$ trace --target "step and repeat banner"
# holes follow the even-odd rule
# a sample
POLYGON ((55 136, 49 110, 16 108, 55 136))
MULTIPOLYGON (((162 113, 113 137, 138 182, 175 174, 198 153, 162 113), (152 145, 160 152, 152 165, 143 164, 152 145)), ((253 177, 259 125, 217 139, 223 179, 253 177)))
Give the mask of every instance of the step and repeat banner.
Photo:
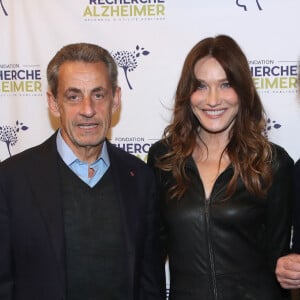
POLYGON ((248 58, 254 81, 263 102, 268 118, 266 133, 272 141, 284 147, 296 161, 300 156, 300 142, 298 136, 300 125, 300 99, 298 91, 298 78, 300 51, 299 15, 300 7, 300 0, 207 0, 66 0, 62 1, 54 0, 0 0, 0 146, 0 161, 19 152, 42 142, 60 125, 51 118, 48 111, 46 97, 47 86, 46 79, 46 68, 49 61, 62 46, 76 42, 87 42, 99 44, 111 52, 119 67, 119 83, 122 89, 122 105, 120 111, 113 119, 113 126, 109 137, 112 143, 146 161, 149 147, 160 138, 165 127, 169 123, 173 102, 173 97, 184 59, 191 48, 201 39, 219 34, 231 35, 241 46, 248 58))
POLYGON ((267 134, 271 140, 283 146, 295 160, 300 158, 300 144, 297 134, 300 123, 300 103, 297 82, 300 52, 300 36, 298 20, 300 8, 300 0, 213 0, 209 1, 199 0, 68 0, 62 1, 54 0, 0 0, 0 105, 0 161, 27 148, 41 143, 57 128, 58 123, 49 116, 46 98, 46 67, 53 55, 64 45, 76 42, 89 42, 99 44, 111 52, 119 67, 119 82, 122 89, 122 105, 119 114, 115 116, 110 136, 111 142, 146 161, 149 146, 160 138, 165 127, 170 119, 174 93, 184 59, 192 46, 205 37, 220 34, 230 35, 238 42, 247 55, 255 83, 263 101, 268 118, 267 134))

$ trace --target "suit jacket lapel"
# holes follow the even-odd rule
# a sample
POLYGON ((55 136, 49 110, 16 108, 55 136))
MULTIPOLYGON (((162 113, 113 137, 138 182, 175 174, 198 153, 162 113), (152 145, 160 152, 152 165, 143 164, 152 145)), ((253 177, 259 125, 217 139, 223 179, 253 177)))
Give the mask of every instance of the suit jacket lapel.
POLYGON ((134 230, 131 230, 133 219, 134 221, 134 211, 133 206, 135 204, 130 202, 133 200, 132 193, 134 193, 134 188, 132 180, 131 175, 134 170, 125 167, 126 164, 120 161, 119 153, 113 148, 115 147, 108 143, 108 150, 110 158, 110 165, 116 189, 117 198, 120 204, 121 210, 122 219, 124 227, 126 239, 127 244, 129 252, 135 251, 132 247, 133 244, 132 241, 134 239, 133 234, 134 230))
POLYGON ((35 176, 30 177, 30 180, 34 196, 34 200, 39 209, 46 224, 50 240, 52 241, 53 249, 56 255, 60 272, 61 279, 64 281, 65 277, 65 262, 64 235, 63 212, 60 188, 58 167, 57 162, 58 154, 56 148, 56 133, 50 139, 40 146, 40 151, 35 159, 36 163, 32 166, 33 168, 31 174, 35 174, 35 176))
MULTIPOLYGON (((116 188, 117 198, 119 200, 124 231, 125 236, 125 240, 128 252, 129 259, 134 259, 135 255, 136 239, 136 234, 137 230, 136 225, 136 219, 139 212, 139 207, 136 201, 136 193, 137 185, 136 172, 128 162, 127 157, 118 149, 114 146, 108 143, 108 151, 110 158, 110 165, 116 188)), ((133 261, 131 261, 131 265, 134 265, 133 261)))
POLYGON ((128 269, 128 279, 130 288, 128 290, 128 298, 131 299, 133 298, 133 294, 134 278, 135 270, 134 270, 136 254, 136 241, 135 243, 136 238, 135 234, 136 230, 135 225, 137 211, 135 200, 136 199, 135 194, 136 182, 134 177, 135 173, 135 170, 131 169, 124 157, 118 149, 108 143, 108 151, 110 159, 110 166, 112 174, 116 188, 116 192, 117 198, 120 204, 121 215, 121 219, 123 226, 125 238, 126 252, 126 257, 128 269))

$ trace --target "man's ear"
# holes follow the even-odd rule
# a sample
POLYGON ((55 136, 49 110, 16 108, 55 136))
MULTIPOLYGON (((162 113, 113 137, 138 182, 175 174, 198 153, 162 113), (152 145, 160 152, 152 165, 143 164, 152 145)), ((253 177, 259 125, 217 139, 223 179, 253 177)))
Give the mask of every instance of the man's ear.
POLYGON ((121 88, 119 87, 117 87, 115 93, 113 97, 112 112, 115 113, 113 112, 117 111, 120 106, 121 100, 121 88))
POLYGON ((60 117, 60 114, 57 100, 54 96, 50 90, 49 92, 48 90, 47 95, 48 106, 51 113, 54 117, 60 117))

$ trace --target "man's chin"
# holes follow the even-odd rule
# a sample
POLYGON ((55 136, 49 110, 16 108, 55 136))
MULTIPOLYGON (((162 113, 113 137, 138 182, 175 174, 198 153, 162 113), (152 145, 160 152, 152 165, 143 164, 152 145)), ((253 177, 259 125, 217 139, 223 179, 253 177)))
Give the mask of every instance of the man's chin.
POLYGON ((83 139, 76 141, 76 144, 80 147, 97 147, 102 145, 105 140, 105 138, 103 139, 96 139, 98 140, 92 139, 83 139))

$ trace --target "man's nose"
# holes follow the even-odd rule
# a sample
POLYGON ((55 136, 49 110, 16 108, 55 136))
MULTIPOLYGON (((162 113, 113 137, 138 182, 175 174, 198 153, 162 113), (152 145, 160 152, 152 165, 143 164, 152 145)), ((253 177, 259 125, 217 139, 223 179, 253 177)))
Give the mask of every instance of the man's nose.
POLYGON ((82 115, 89 117, 93 116, 95 113, 95 105, 93 101, 90 96, 85 96, 81 104, 81 111, 80 111, 82 115))

